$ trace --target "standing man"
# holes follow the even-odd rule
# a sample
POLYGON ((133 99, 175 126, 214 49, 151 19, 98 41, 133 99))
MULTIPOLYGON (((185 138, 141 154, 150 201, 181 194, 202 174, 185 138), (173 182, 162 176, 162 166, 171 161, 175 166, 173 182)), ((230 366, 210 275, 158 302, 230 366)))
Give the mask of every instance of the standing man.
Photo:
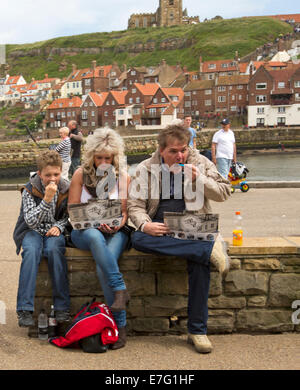
POLYGON ((83 140, 83 136, 81 132, 77 129, 77 123, 75 120, 71 120, 68 124, 68 127, 70 131, 69 135, 71 142, 71 159, 70 174, 73 175, 76 169, 80 166, 81 150, 81 144, 83 140))
POLYGON ((192 121, 192 117, 190 116, 185 116, 183 126, 190 132, 191 136, 189 144, 189 146, 196 149, 196 137, 197 135, 195 129, 191 127, 192 121))
POLYGON ((230 128, 230 123, 229 119, 224 119, 221 121, 222 129, 216 132, 213 137, 212 142, 212 150, 211 148, 212 156, 212 161, 217 167, 218 172, 227 180, 230 169, 232 161, 236 164, 236 148, 235 137, 233 132, 230 128))
POLYGON ((224 179, 217 171, 213 163, 193 149, 188 147, 190 136, 189 131, 181 125, 171 125, 160 132, 158 139, 159 147, 152 157, 139 164, 136 170, 136 176, 132 181, 129 187, 128 216, 137 229, 132 236, 132 246, 138 251, 182 258, 187 260, 188 282, 189 286, 188 301, 188 343, 193 344, 198 353, 209 353, 212 349, 212 345, 207 337, 208 301, 210 278, 210 261, 214 264, 222 276, 229 271, 229 259, 220 238, 215 241, 182 240, 167 236, 170 230, 164 223, 164 212, 172 212, 195 211, 201 214, 208 214, 212 212, 209 201, 223 202, 231 195, 231 189, 229 181, 224 179), (202 201, 198 202, 194 197, 189 197, 187 190, 190 185, 195 189, 195 194, 200 195, 202 201), (181 168, 184 163, 184 172, 181 168), (188 179, 183 182, 184 177, 188 179))

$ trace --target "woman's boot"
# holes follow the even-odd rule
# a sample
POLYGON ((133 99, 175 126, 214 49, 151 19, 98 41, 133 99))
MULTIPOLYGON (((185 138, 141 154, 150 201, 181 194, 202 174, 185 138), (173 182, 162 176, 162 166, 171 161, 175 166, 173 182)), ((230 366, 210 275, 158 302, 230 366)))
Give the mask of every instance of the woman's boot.
POLYGON ((119 349, 125 346, 126 344, 126 327, 122 327, 120 328, 119 329, 119 337, 116 343, 113 344, 110 348, 113 350, 119 349))
POLYGON ((113 312, 118 312, 126 309, 126 304, 129 302, 130 296, 126 288, 125 290, 121 290, 115 291, 114 296, 114 301, 112 305, 110 306, 110 310, 113 312))

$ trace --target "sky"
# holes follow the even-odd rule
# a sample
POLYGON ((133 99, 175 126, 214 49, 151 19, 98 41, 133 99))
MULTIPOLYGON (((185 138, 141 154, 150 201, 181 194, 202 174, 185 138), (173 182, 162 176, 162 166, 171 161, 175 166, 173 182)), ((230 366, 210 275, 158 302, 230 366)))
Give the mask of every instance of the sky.
MULTIPOLYGON (((0 28, 0 44, 16 44, 31 43, 57 37, 96 32, 106 32, 123 30, 127 29, 128 18, 133 13, 155 12, 159 4, 159 0, 50 0, 0 0, 1 17, 0 28)), ((199 16, 201 21, 219 15, 226 19, 245 16, 256 16, 295 13, 300 13, 299 0, 230 0, 230 2, 222 0, 207 1, 203 0, 183 0, 183 8, 187 8, 189 16, 199 16)))

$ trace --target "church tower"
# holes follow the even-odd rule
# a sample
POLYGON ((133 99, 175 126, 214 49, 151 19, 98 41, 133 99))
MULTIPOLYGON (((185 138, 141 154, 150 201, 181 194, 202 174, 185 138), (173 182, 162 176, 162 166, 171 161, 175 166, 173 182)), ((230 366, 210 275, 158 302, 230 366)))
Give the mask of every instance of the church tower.
POLYGON ((157 14, 157 18, 158 26, 169 26, 178 25, 182 24, 183 15, 182 4, 182 0, 160 0, 159 4, 159 8, 157 14))

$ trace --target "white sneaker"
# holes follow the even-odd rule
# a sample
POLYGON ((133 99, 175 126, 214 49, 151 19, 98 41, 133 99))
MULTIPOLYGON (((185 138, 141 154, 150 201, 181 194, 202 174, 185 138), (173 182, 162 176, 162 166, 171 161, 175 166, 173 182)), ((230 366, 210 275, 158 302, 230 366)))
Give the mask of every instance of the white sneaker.
POLYGON ((206 335, 200 335, 192 334, 188 333, 188 338, 187 342, 190 344, 194 345, 195 348, 197 352, 202 353, 209 353, 211 352, 213 348, 211 343, 206 335))
POLYGON ((220 274, 225 276, 228 272, 230 268, 230 258, 227 253, 228 244, 223 240, 221 235, 219 233, 215 241, 211 255, 210 261, 212 262, 220 273, 220 274))

